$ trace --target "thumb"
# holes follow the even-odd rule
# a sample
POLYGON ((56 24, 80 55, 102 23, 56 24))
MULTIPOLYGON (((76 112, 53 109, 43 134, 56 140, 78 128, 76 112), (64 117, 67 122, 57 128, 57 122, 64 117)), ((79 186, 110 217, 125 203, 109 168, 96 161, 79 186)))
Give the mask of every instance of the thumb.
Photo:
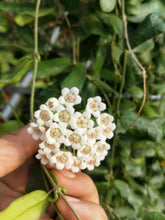
MULTIPOLYGON (((80 218, 82 220, 94 220, 92 219, 99 220, 108 220, 106 213, 100 205, 93 202, 86 201, 84 200, 80 200, 74 197, 66 196, 66 198, 67 200, 74 209, 80 218)), ((57 203, 57 206, 60 212, 65 220, 77 220, 77 219, 70 208, 69 207, 65 202, 64 200, 60 198, 57 203)), ((55 219, 58 220, 58 219, 59 218, 55 219)))
POLYGON ((0 177, 1 177, 5 175, 14 170, 20 166, 31 156, 37 151, 38 147, 39 141, 35 141, 30 134, 28 134, 27 130, 28 126, 26 126, 22 128, 8 134, 4 135, 0 137, 0 177))

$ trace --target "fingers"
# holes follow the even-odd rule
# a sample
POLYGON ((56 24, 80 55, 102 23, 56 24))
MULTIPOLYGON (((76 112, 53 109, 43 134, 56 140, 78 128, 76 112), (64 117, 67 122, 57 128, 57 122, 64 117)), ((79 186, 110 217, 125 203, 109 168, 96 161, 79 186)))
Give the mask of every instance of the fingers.
MULTIPOLYGON (((92 202, 85 201, 76 199, 76 198, 66 196, 66 197, 68 201, 75 210, 81 220, 108 220, 107 216, 106 216, 105 212, 101 206, 92 202)), ((77 220, 77 219, 71 210, 61 198, 60 198, 57 203, 58 208, 60 212, 65 220, 77 220)), ((58 219, 59 218, 55 219, 58 220, 58 219)))
POLYGON ((59 185, 67 189, 67 195, 79 198, 80 199, 89 201, 99 204, 99 198, 97 190, 95 185, 89 176, 84 173, 80 172, 76 174, 75 174, 68 170, 58 171, 59 170, 54 170, 53 172, 57 179, 59 183, 59 185))
POLYGON ((0 165, 1 163, 0 170, 0 177, 4 176, 5 175, 14 170, 23 164, 26 160, 28 158, 37 151, 39 141, 37 141, 33 140, 31 135, 27 133, 27 126, 24 127, 16 131, 12 132, 11 133, 0 137, 0 165))
POLYGON ((0 183, 0 196, 1 194, 0 199, 0 211, 4 210, 11 202, 22 195, 21 193, 17 192, 16 192, 7 185, 5 183, 1 182, 0 183))

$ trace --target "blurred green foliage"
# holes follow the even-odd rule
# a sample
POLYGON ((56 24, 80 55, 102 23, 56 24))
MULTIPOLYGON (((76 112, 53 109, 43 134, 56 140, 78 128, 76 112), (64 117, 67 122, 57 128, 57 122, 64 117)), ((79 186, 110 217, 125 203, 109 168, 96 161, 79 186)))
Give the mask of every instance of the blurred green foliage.
MULTIPOLYGON (((88 173, 93 179, 99 191, 101 203, 107 212, 110 219, 133 220, 160 220, 165 219, 165 180, 164 176, 165 172, 165 80, 165 0, 125 0, 125 11, 128 22, 128 36, 133 51, 146 70, 146 102, 140 116, 132 129, 129 128, 137 114, 143 98, 143 78, 141 70, 132 57, 127 47, 124 35, 121 2, 104 0, 42 0, 39 15, 39 53, 41 57, 39 64, 36 86, 35 103, 35 109, 53 95, 58 98, 61 88, 77 86, 80 90, 85 105, 87 98, 100 95, 107 104, 107 111, 114 115, 117 126, 115 136, 110 142, 112 147, 105 161, 100 167, 88 173), (126 61, 126 74, 123 76, 124 60, 126 61)), ((33 71, 33 64, 35 1, 16 0, 18 1, 10 1, 0 1, 0 86, 5 89, 19 86, 20 80, 29 68, 33 71)), ((20 106, 17 110, 20 120, 26 124, 29 120, 29 105, 30 93, 23 96, 20 106)), ((4 123, 0 126, 1 134, 11 131, 10 125, 18 127, 13 117, 11 123, 4 123)), ((0 105, 2 109, 6 101, 1 95, 0 105)))

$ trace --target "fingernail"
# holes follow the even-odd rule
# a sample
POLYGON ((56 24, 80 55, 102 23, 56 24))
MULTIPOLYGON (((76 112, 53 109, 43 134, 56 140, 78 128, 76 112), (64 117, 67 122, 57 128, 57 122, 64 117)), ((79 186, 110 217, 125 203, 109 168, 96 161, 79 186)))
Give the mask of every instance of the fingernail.
POLYGON ((79 202, 82 201, 74 197, 66 196, 65 196, 69 203, 70 202, 79 202))
POLYGON ((76 177, 76 174, 69 170, 64 170, 60 171, 61 173, 64 177, 72 179, 76 177))

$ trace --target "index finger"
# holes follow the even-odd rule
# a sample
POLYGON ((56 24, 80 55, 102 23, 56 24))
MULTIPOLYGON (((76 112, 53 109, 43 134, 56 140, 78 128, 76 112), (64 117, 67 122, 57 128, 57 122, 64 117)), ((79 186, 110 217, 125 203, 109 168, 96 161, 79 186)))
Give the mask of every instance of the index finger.
POLYGON ((14 170, 20 166, 31 156, 37 151, 38 147, 39 141, 34 140, 30 134, 28 134, 27 130, 28 126, 26 126, 22 128, 8 134, 4 135, 0 137, 0 177, 1 177, 5 175, 14 170))

